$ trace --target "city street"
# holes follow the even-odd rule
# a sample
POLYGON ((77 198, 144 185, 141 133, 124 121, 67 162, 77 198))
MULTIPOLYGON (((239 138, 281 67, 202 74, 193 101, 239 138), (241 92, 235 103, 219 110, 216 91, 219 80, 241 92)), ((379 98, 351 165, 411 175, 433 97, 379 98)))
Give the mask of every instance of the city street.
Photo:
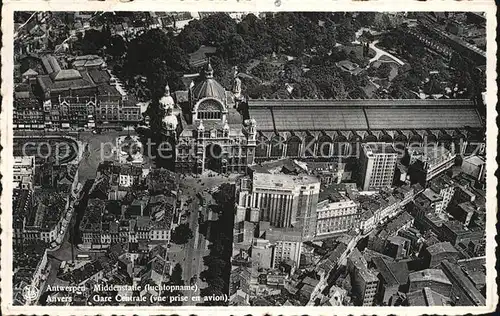
MULTIPOLYGON (((194 305, 197 304, 190 299, 194 296, 199 295, 199 290, 207 286, 206 283, 200 280, 199 276, 202 271, 206 269, 203 263, 203 257, 209 254, 208 244, 209 245, 208 236, 205 236, 199 232, 199 225, 198 221, 201 208, 199 199, 195 195, 205 190, 217 187, 224 183, 233 183, 239 175, 222 176, 224 175, 215 175, 210 177, 204 175, 200 177, 184 176, 181 179, 181 186, 183 203, 185 210, 190 213, 187 223, 193 232, 193 236, 186 245, 181 245, 172 244, 169 253, 169 259, 175 262, 173 264, 179 263, 183 270, 183 279, 185 284, 189 284, 192 277, 197 276, 197 292, 188 291, 184 294, 189 298, 184 305, 194 305), (185 203, 187 199, 191 199, 191 203, 185 203)), ((210 230, 209 228, 206 233, 209 234, 210 230)))

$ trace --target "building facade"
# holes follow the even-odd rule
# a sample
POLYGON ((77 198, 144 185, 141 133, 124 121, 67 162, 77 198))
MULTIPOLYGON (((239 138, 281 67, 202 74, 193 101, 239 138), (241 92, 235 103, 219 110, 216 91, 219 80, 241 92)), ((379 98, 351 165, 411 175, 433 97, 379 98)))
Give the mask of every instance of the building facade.
POLYGON ((317 214, 316 237, 321 237, 344 232, 356 227, 359 217, 358 208, 355 202, 346 198, 338 201, 325 200, 318 203, 317 214))
POLYGON ((45 73, 41 74, 32 71, 30 77, 25 79, 26 83, 18 86, 14 97, 14 129, 50 129, 78 127, 88 128, 129 125, 133 125, 142 120, 141 106, 128 98, 126 92, 113 81, 108 70, 92 67, 75 67, 79 69, 63 69, 56 58, 50 55, 46 55, 38 58, 43 66, 45 73))
POLYGON ((320 187, 320 183, 318 179, 312 176, 302 175, 297 176, 293 175, 258 173, 254 173, 251 177, 245 177, 239 180, 246 183, 240 186, 241 190, 238 199, 240 203, 240 207, 249 208, 254 208, 259 210, 259 220, 269 222, 271 226, 279 228, 296 227, 302 227, 303 238, 310 239, 314 237, 316 230, 317 205, 320 187))
POLYGON ((363 191, 374 191, 391 186, 393 182, 394 176, 398 155, 394 148, 391 144, 371 143, 362 144, 360 152, 360 157, 359 161, 360 165, 359 184, 363 191))
POLYGON ((201 77, 201 81, 197 83, 192 82, 188 92, 188 100, 182 104, 175 105, 167 85, 164 97, 160 99, 160 104, 165 110, 166 115, 163 119, 164 136, 175 144, 175 165, 177 170, 186 173, 201 173, 208 170, 224 173, 231 172, 245 172, 247 165, 254 164, 254 154, 256 142, 256 120, 244 120, 238 109, 239 100, 235 96, 239 95, 241 88, 240 80, 235 78, 234 94, 228 91, 214 79, 213 70, 209 62, 201 77))

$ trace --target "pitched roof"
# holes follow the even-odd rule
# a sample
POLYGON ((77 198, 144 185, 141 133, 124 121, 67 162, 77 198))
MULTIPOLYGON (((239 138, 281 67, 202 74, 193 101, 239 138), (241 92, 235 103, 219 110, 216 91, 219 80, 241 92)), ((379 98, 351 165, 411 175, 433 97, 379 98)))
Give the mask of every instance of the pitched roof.
POLYGON ((456 248, 449 242, 441 242, 439 243, 434 244, 431 246, 427 247, 427 251, 431 254, 435 254, 443 252, 452 252, 456 253, 458 252, 456 248))
POLYGON ((88 70, 89 75, 93 81, 93 82, 97 84, 104 83, 109 83, 109 82, 111 78, 110 74, 107 71, 103 70, 95 69, 92 69, 88 70))
POLYGON ((65 91, 71 89, 78 89, 91 88, 95 86, 87 72, 81 72, 79 78, 73 77, 69 77, 64 74, 60 77, 55 76, 53 79, 50 75, 43 75, 38 77, 38 82, 43 91, 58 92, 65 91))
POLYGON ((385 282, 390 285, 394 285, 399 284, 399 285, 406 284, 408 279, 409 271, 406 263, 402 262, 392 262, 384 260, 382 257, 376 257, 371 260, 376 265, 377 269, 381 274, 385 282))
POLYGON ((294 130, 331 130, 401 129, 457 128, 468 126, 476 128, 483 126, 472 100, 373 100, 369 99, 359 100, 274 99, 260 99, 258 100, 249 100, 249 116, 257 121, 259 130, 279 131, 294 130))
POLYGON ((425 269, 423 270, 410 273, 408 277, 410 282, 410 283, 415 282, 429 281, 431 280, 437 282, 451 285, 450 281, 443 271, 444 270, 438 269, 425 269))
POLYGON ((34 70, 30 68, 31 69, 29 69, 22 74, 24 76, 31 75, 35 75, 33 76, 39 75, 37 74, 39 73, 34 70))

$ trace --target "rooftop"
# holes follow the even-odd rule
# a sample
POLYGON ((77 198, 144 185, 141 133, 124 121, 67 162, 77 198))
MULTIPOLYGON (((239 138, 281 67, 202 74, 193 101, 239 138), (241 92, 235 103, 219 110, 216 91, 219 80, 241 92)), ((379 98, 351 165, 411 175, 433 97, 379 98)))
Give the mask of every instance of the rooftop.
POLYGON ((426 188, 422 193, 422 195, 432 203, 435 202, 442 200, 442 198, 438 193, 434 192, 431 188, 426 188))
POLYGON ((267 173, 274 174, 279 173, 292 174, 296 174, 306 173, 306 170, 294 160, 292 159, 287 158, 281 159, 260 163, 262 164, 253 165, 248 167, 255 172, 260 173, 267 173))
POLYGON ((446 260, 444 260, 441 264, 444 272, 448 277, 451 282, 459 288, 463 290, 466 294, 476 306, 484 306, 486 303, 486 301, 482 294, 477 289, 474 285, 467 277, 462 271, 459 266, 453 264, 446 260))
POLYGON ((449 305, 449 299, 427 287, 424 287, 423 289, 408 293, 407 296, 409 306, 444 306, 449 305))
POLYGON ((99 56, 95 55, 86 55, 82 56, 77 56, 73 62, 73 67, 77 68, 82 67, 96 67, 100 66, 104 64, 104 60, 99 56))
POLYGON ((476 209, 472 203, 467 201, 459 204, 458 203, 458 207, 465 211, 465 212, 469 213, 473 213, 476 209))
POLYGON ((109 83, 111 78, 110 74, 105 70, 95 69, 91 69, 89 70, 88 71, 88 75, 89 74, 94 83, 98 84, 109 83))
POLYGON ((292 175, 278 174, 258 173, 254 173, 253 178, 253 183, 254 187, 281 190, 294 190, 297 186, 304 185, 315 185, 319 184, 319 180, 315 177, 307 175, 292 175))
POLYGON ((367 267, 367 263, 363 255, 357 248, 354 248, 350 255, 349 256, 349 261, 352 262, 353 265, 359 269, 366 269, 367 267))
POLYGON ((42 75, 37 78, 39 84, 43 92, 60 92, 70 90, 70 89, 75 90, 95 87, 94 83, 87 72, 79 72, 78 76, 74 73, 79 71, 74 70, 69 72, 63 72, 60 76, 56 75, 42 75))
POLYGON ((435 146, 427 146, 425 147, 413 147, 409 149, 409 152, 412 157, 423 162, 426 162, 432 165, 438 164, 452 156, 452 154, 449 150, 442 146, 437 147, 435 146))
POLYGON ((395 262, 386 260, 381 257, 376 257, 372 259, 372 260, 376 267, 378 272, 381 274, 385 282, 389 285, 402 285, 407 283, 409 272, 408 268, 406 263, 402 262, 395 262))
POLYGON ((363 145, 363 149, 364 148, 366 153, 369 154, 396 154, 397 152, 394 148, 392 144, 386 143, 368 143, 363 145))
POLYGON ((371 99, 357 100, 277 99, 260 99, 258 100, 249 100, 249 111, 250 117, 256 119, 260 131, 314 131, 386 129, 421 129, 444 128, 448 129, 469 127, 476 128, 482 128, 482 123, 472 100, 422 100, 418 99, 412 100, 375 100, 371 99))
POLYGON ((440 190, 448 187, 453 185, 454 181, 446 174, 441 174, 431 180, 430 181, 430 186, 435 192, 439 192, 440 190))
POLYGON ((404 212, 400 214, 389 222, 387 224, 384 228, 378 235, 382 238, 386 238, 386 237, 391 235, 397 231, 401 229, 402 225, 403 226, 414 219, 408 212, 404 211, 404 212))
POLYGON ((266 239, 272 242, 277 241, 297 242, 301 242, 303 240, 302 235, 302 231, 301 229, 291 228, 277 228, 271 227, 266 230, 266 239))
POLYGON ((444 223, 443 222, 443 226, 446 226, 449 230, 454 232, 455 233, 461 233, 468 230, 467 229, 461 222, 460 222, 456 220, 451 220, 453 221, 448 221, 444 223))
POLYGON ((445 273, 440 269, 426 269, 419 271, 410 273, 409 275, 409 279, 410 283, 414 282, 418 282, 433 281, 437 282, 451 285, 451 284, 450 280, 446 277, 445 273))
POLYGON ((450 244, 452 243, 446 242, 440 242, 427 247, 427 251, 432 255, 433 255, 444 252, 453 252, 458 253, 457 249, 450 244))
POLYGON ((480 166, 485 164, 486 162, 484 157, 480 156, 468 156, 470 157, 465 157, 463 160, 464 163, 468 163, 476 166, 480 166))

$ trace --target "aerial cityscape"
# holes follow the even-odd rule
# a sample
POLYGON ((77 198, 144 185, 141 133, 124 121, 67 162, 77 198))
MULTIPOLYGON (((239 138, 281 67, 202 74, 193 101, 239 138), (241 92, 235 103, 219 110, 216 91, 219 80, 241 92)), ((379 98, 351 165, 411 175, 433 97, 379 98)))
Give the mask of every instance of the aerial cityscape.
POLYGON ((17 12, 14 16, 13 192, 12 215, 13 305, 54 306, 482 306, 486 304, 486 17, 478 12, 17 12))

